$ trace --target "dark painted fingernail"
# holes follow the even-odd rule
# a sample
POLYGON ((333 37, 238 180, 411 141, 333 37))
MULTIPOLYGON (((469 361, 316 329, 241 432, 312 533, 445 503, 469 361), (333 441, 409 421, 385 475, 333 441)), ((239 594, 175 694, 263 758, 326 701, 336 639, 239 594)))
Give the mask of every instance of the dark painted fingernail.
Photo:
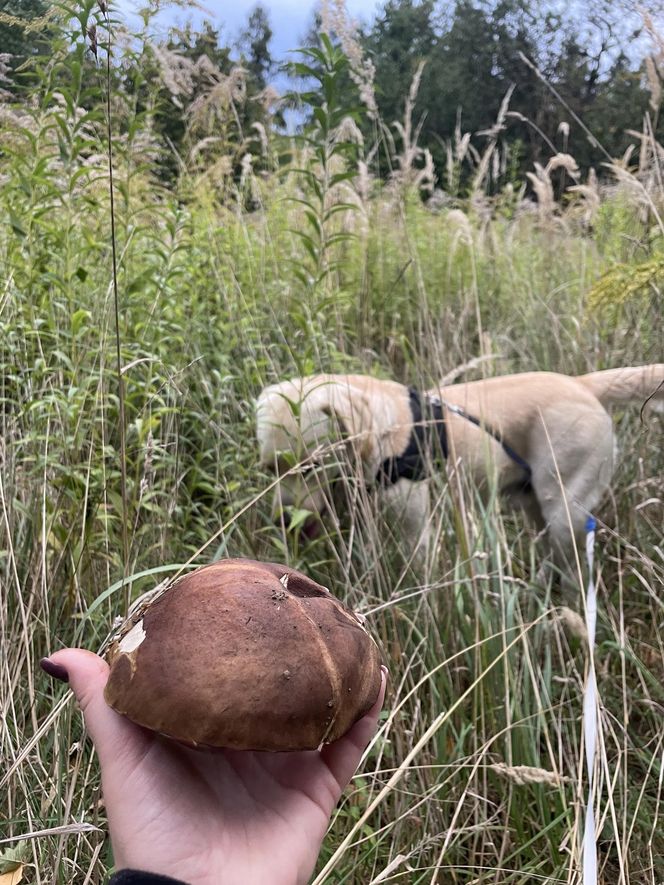
POLYGON ((51 661, 48 657, 40 659, 40 665, 43 671, 53 678, 66 683, 69 683, 69 675, 67 670, 63 666, 51 661))

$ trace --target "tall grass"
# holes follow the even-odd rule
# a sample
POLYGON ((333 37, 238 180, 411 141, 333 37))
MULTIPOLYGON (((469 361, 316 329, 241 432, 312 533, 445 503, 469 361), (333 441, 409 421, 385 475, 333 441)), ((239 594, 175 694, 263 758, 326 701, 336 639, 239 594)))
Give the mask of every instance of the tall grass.
MULTIPOLYGON (((35 667, 39 657, 67 644, 99 649, 124 604, 121 579, 126 568, 132 599, 170 574, 167 569, 229 555, 279 559, 304 570, 365 613, 390 667, 391 681, 379 735, 336 814, 321 857, 319 882, 483 883, 578 882, 583 799, 581 702, 586 660, 580 591, 552 586, 537 576, 541 550, 515 518, 500 517, 498 501, 483 509, 466 486, 438 478, 433 529, 438 542, 429 562, 415 570, 398 534, 366 489, 348 486, 352 504, 338 531, 304 547, 269 521, 269 479, 257 468, 252 402, 264 384, 289 375, 353 369, 424 385, 479 357, 467 377, 540 368, 569 373, 662 360, 661 294, 655 283, 636 299, 588 299, 593 286, 619 262, 628 270, 661 256, 661 237, 630 182, 568 191, 568 202, 538 208, 510 189, 490 198, 477 191, 438 211, 422 203, 413 179, 380 183, 368 174, 370 147, 351 142, 341 97, 309 144, 288 144, 293 160, 250 182, 257 209, 245 211, 240 183, 228 178, 223 188, 198 187, 195 171, 184 170, 179 192, 164 189, 153 175, 150 105, 113 95, 121 360, 126 400, 128 560, 123 562, 119 408, 114 353, 107 144, 99 100, 103 86, 88 62, 84 36, 95 14, 90 1, 68 19, 28 105, 3 108, 0 135, 0 352, 0 643, 0 791, 0 856, 11 848, 28 881, 99 882, 112 866, 96 761, 66 689, 50 684, 35 667)), ((600 512, 598 666, 602 734, 596 797, 602 882, 656 884, 664 879, 662 807, 664 666, 662 640, 664 480, 661 428, 630 411, 615 416, 622 451, 613 493, 600 512)), ((662 198, 653 184, 648 199, 657 208, 662 198)))

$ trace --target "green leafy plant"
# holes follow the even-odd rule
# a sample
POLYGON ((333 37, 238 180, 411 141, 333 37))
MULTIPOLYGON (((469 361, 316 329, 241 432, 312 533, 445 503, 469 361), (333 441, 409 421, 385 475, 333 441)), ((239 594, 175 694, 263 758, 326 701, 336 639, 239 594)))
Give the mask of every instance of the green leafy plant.
POLYGON ((295 137, 294 141, 300 151, 301 165, 291 169, 303 188, 303 196, 291 199, 301 208, 302 226, 293 231, 303 246, 305 261, 294 265, 293 272, 308 293, 320 292, 327 277, 339 269, 341 262, 339 246, 352 240, 352 233, 335 229, 334 222, 339 214, 357 211, 357 205, 339 197, 339 185, 353 182, 358 176, 357 165, 360 154, 358 141, 348 137, 348 133, 357 132, 357 109, 347 107, 340 92, 348 71, 348 61, 341 49, 333 44, 329 36, 324 33, 320 35, 320 47, 305 48, 298 51, 307 61, 293 62, 289 67, 291 74, 317 85, 297 95, 299 102, 304 107, 307 118, 303 134, 295 137))

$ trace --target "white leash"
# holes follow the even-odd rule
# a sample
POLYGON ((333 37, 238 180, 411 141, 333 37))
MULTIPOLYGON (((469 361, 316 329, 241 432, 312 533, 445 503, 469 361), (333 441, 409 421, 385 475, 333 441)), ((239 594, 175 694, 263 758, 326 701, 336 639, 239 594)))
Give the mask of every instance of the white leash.
POLYGON ((583 706, 583 720, 588 788, 588 793, 583 843, 583 885, 597 885, 597 857, 596 832, 593 803, 593 779, 598 727, 597 704, 598 696, 594 660, 595 633, 596 627, 597 604, 594 574, 594 548, 596 521, 591 515, 586 521, 586 555, 588 567, 588 583, 586 595, 586 625, 588 638, 589 666, 583 706))

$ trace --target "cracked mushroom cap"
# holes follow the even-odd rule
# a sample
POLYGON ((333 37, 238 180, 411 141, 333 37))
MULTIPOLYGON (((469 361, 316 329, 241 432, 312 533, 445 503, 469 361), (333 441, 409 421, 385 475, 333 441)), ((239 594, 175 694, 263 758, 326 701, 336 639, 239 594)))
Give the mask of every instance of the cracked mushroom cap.
POLYGON ((313 749, 342 737, 375 703, 381 683, 379 650, 358 617, 325 589, 300 573, 282 565, 231 558, 202 568, 177 580, 127 622, 107 653, 111 669, 105 692, 107 704, 136 723, 189 744, 240 749, 279 751, 313 749))

